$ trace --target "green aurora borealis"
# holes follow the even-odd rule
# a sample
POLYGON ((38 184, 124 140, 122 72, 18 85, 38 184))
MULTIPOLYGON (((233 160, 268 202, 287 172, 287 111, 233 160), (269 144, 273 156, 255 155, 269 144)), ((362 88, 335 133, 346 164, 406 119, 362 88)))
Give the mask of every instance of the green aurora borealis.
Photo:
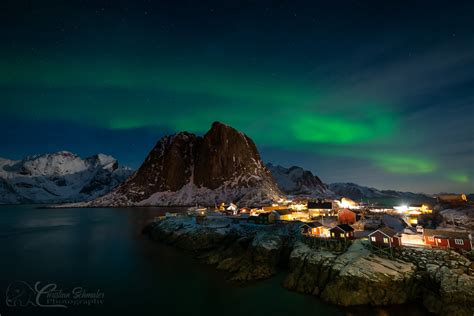
MULTIPOLYGON (((22 39, 0 53, 0 99, 2 106, 2 120, 51 124, 55 121, 119 134, 143 130, 151 131, 158 139, 163 133, 183 131, 205 133, 213 121, 222 121, 248 134, 256 143, 266 160, 285 165, 300 163, 299 155, 306 157, 300 164, 321 175, 319 159, 325 160, 324 165, 341 170, 348 181, 387 188, 434 192, 438 190, 466 191, 473 190, 472 145, 472 129, 464 127, 460 133, 441 135, 439 121, 458 117, 456 112, 468 109, 465 116, 449 126, 460 126, 472 120, 472 93, 463 87, 474 78, 461 76, 448 82, 436 80, 460 68, 460 60, 471 67, 474 63, 473 57, 458 56, 455 47, 443 45, 441 52, 450 56, 433 67, 430 60, 439 58, 432 53, 433 45, 418 47, 419 54, 408 60, 394 48, 383 54, 368 49, 347 54, 339 49, 333 56, 324 50, 323 31, 314 31, 314 43, 302 41, 298 51, 287 48, 276 50, 276 44, 269 40, 260 46, 243 48, 244 42, 235 42, 249 30, 244 27, 228 37, 216 39, 213 34, 199 29, 193 36, 189 28, 177 29, 173 37, 160 35, 148 27, 134 45, 118 45, 136 35, 138 19, 127 22, 132 26, 125 34, 122 29, 104 28, 104 44, 73 33, 68 45, 58 47, 50 40, 22 39), (444 89, 456 105, 439 108, 440 99, 436 89, 444 89), (440 144, 458 139, 461 144, 449 153, 440 144), (209 42, 210 48, 193 39, 189 40, 189 49, 185 50, 186 38, 197 37, 204 43, 209 42), (146 45, 146 40, 152 38, 159 43, 159 48, 146 45), (351 173, 351 161, 358 161, 359 172, 351 173), (373 177, 359 179, 357 175, 372 173, 373 177), (452 152, 463 152, 458 161, 452 152), (437 184, 424 187, 420 183, 428 182, 437 184), (333 160, 345 165, 330 165, 333 160), (31 46, 35 47, 35 53, 28 52, 31 46), (295 57, 305 56, 304 62, 295 57)), ((25 152, 20 139, 15 146, 10 144, 0 151, 0 156, 14 156, 25 152)), ((324 181, 343 181, 341 173, 331 179, 331 169, 322 171, 324 181)), ((373 44, 373 39, 355 31, 353 40, 373 44)), ((49 22, 35 16, 40 27, 50 28, 49 22)), ((295 42, 313 29, 301 29, 295 42)), ((76 150, 87 152, 85 144, 78 144, 76 150)), ((144 154, 154 144, 150 144, 139 151, 144 154)), ((88 23, 101 23, 94 15, 88 23)), ((62 147, 75 148, 74 142, 62 147)), ((262 25, 272 22, 262 19, 262 25)), ((386 36, 396 38, 396 32, 386 36)), ((459 45, 466 47, 467 39, 459 45)), ((125 153, 120 159, 127 162, 125 153)), ((435 38, 442 35, 429 33, 435 38)))
MULTIPOLYGON (((333 106, 331 92, 325 92, 323 87, 303 89, 277 82, 254 81, 257 75, 247 74, 222 75, 209 69, 193 73, 178 69, 154 68, 140 69, 136 67, 124 68, 123 64, 111 65, 101 62, 99 67, 60 65, 54 63, 3 65, 2 69, 7 69, 0 81, 3 85, 18 85, 58 89, 102 88, 135 91, 159 91, 168 94, 179 94, 178 100, 183 98, 178 108, 174 107, 176 100, 171 99, 168 104, 147 101, 136 104, 136 99, 112 105, 91 103, 77 100, 79 106, 66 106, 60 103, 45 103, 41 98, 12 109, 11 115, 20 114, 31 119, 44 119, 75 120, 111 129, 128 129, 145 127, 166 128, 177 131, 185 130, 203 134, 214 120, 222 121, 246 132, 260 145, 281 146, 289 149, 314 148, 317 152, 320 143, 324 154, 324 145, 332 146, 331 154, 346 155, 345 144, 371 144, 380 141, 393 141, 399 132, 399 124, 396 112, 384 103, 373 104, 352 98, 336 100, 338 106, 333 106), (166 121, 156 118, 166 115, 166 121), (32 105, 40 111, 32 111, 32 105)), ((388 172, 395 173, 427 173, 436 171, 438 165, 429 157, 418 157, 408 153, 373 153, 363 150, 348 154, 369 159, 388 172)))

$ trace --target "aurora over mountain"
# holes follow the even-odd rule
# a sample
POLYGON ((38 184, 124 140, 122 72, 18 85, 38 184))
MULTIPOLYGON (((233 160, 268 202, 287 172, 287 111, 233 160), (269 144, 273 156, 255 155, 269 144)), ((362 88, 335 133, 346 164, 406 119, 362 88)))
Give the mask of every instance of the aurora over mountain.
POLYGON ((171 1, 117 1, 7 1, 1 4, 0 101, 2 112, 0 119, 0 157, 19 158, 26 154, 65 149, 86 155, 100 151, 113 155, 126 164, 137 167, 161 135, 184 130, 201 134, 206 132, 213 121, 222 121, 248 134, 257 144, 265 161, 285 165, 299 165, 312 171, 326 182, 350 181, 370 186, 431 193, 443 191, 474 192, 474 18, 474 4, 467 1, 450 5, 444 2, 356 2, 262 1, 171 1))

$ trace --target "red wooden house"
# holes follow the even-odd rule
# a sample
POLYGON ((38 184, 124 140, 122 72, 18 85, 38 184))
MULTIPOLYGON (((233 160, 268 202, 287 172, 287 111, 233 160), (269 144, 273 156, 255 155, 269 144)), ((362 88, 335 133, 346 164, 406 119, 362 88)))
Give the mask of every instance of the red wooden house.
POLYGON ((368 235, 370 243, 373 245, 381 247, 397 247, 401 246, 401 236, 397 234, 397 232, 387 227, 384 227, 373 232, 368 235))
POLYGON ((341 224, 354 224, 356 221, 356 213, 346 208, 347 209, 343 209, 338 212, 338 222, 341 224))
POLYGON ((350 239, 354 238, 354 230, 350 225, 346 224, 340 224, 330 229, 330 234, 331 238, 338 239, 350 239))
POLYGON ((423 229, 423 239, 425 244, 436 247, 460 249, 469 251, 472 250, 472 240, 471 236, 469 232, 461 231, 451 231, 432 229, 423 229))
POLYGON ((329 228, 325 226, 318 222, 309 222, 302 225, 301 226, 301 232, 304 234, 321 237, 328 237, 329 235, 329 228))

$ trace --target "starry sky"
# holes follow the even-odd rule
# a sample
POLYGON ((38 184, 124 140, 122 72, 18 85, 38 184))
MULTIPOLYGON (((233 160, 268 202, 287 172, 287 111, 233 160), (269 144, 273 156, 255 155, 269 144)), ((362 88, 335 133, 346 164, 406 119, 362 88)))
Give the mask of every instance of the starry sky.
POLYGON ((206 132, 213 121, 222 121, 246 133, 256 142, 264 161, 286 166, 297 165, 311 170, 326 182, 354 182, 383 189, 388 188, 418 192, 474 192, 474 1, 301 1, 295 0, 189 1, 100 1, 43 1, 5 0, 0 3, 0 156, 15 159, 31 154, 67 150, 86 156, 101 152, 113 155, 122 163, 137 168, 160 136, 184 130, 201 134, 206 132))

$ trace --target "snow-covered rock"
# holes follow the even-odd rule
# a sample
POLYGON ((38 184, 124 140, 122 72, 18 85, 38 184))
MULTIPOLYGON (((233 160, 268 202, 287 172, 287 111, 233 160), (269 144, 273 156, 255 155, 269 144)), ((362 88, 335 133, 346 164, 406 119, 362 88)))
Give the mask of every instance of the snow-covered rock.
POLYGON ((474 207, 469 205, 462 206, 456 207, 454 206, 440 210, 439 212, 442 217, 443 221, 442 226, 446 227, 457 228, 463 228, 474 232, 474 207))
POLYGON ((348 197, 355 200, 368 199, 380 199, 401 198, 413 200, 430 200, 430 197, 422 193, 403 192, 399 191, 391 190, 379 190, 375 188, 371 187, 362 186, 354 183, 333 183, 329 185, 329 190, 340 196, 348 197))
POLYGON ((213 206, 222 202, 238 202, 240 206, 265 204, 278 199, 282 196, 270 173, 262 162, 256 146, 248 136, 222 123, 214 122, 210 130, 203 137, 185 132, 163 137, 154 147, 136 173, 118 188, 105 196, 86 204, 86 206, 118 206, 122 205, 133 206, 155 206, 200 205, 213 206))
POLYGON ((297 196, 320 197, 330 197, 335 194, 328 189, 327 185, 322 182, 319 177, 315 176, 311 172, 300 167, 294 166, 287 168, 269 163, 268 162, 267 167, 271 173, 279 188, 286 194, 297 196))
POLYGON ((54 153, 30 156, 18 161, 0 158, 0 204, 37 203, 53 203, 90 200, 109 192, 132 174, 132 170, 119 165, 116 159, 110 156, 102 154, 95 155, 84 159, 70 152, 62 151, 54 153))
POLYGON ((321 295, 324 300, 340 305, 346 306, 367 304, 376 305, 401 304, 410 300, 410 296, 413 292, 413 281, 416 269, 415 265, 411 263, 392 260, 370 255, 370 251, 365 248, 361 243, 357 241, 343 254, 336 259, 332 269, 333 273, 338 275, 332 281, 328 283, 321 295))
POLYGON ((347 306, 354 305, 382 305, 401 304, 409 302, 422 302, 429 311, 442 315, 472 315, 474 311, 474 277, 468 267, 472 264, 470 260, 457 254, 451 254, 442 250, 408 248, 399 250, 402 254, 395 252, 394 258, 372 253, 361 241, 357 240, 349 247, 345 253, 338 255, 323 249, 314 249, 301 242, 296 242, 290 255, 289 262, 290 271, 284 283, 285 288, 308 294, 319 296, 324 300, 339 305, 347 306))

